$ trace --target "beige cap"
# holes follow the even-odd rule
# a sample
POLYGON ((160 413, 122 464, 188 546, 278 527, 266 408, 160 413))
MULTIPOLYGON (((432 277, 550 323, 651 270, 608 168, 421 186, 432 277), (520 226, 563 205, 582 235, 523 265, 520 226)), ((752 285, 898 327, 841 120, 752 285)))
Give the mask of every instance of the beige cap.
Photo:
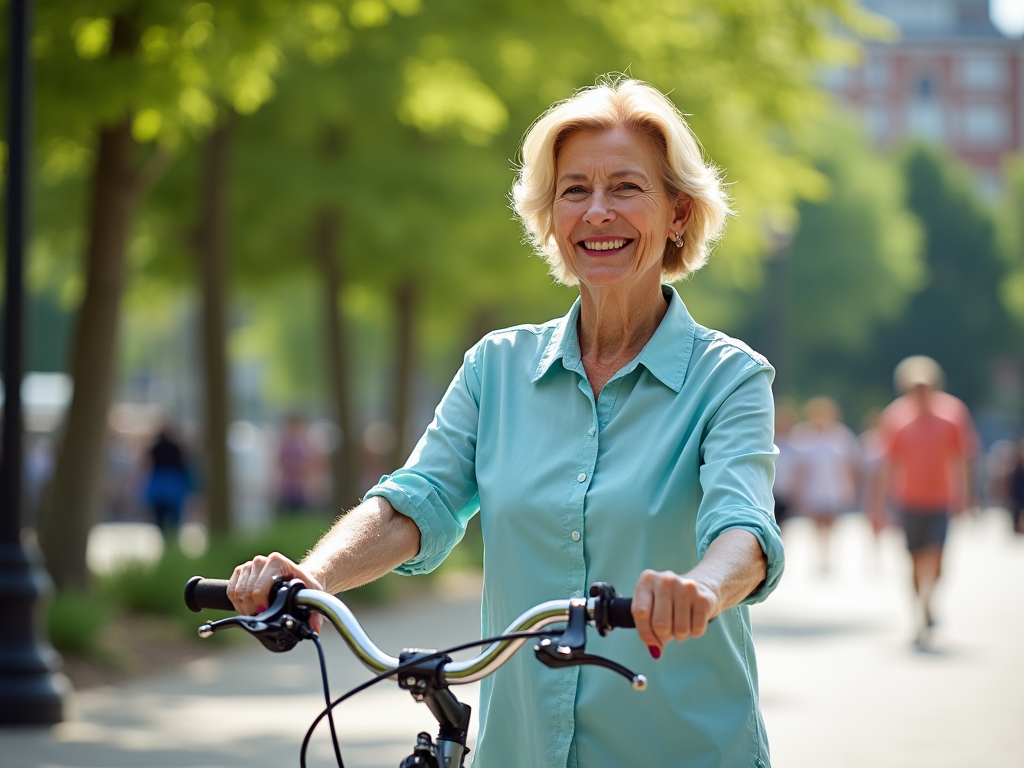
POLYGON ((941 389, 944 382, 944 374, 942 369, 935 360, 927 356, 917 355, 904 358, 896 367, 894 373, 894 383, 897 390, 902 393, 908 392, 916 386, 925 385, 932 389, 941 389))

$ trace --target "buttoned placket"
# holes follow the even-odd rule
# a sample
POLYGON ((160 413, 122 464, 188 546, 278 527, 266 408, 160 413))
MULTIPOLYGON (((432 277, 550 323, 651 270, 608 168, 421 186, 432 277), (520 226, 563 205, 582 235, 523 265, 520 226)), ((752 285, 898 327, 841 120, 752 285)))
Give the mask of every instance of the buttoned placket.
MULTIPOLYGON (((605 385, 596 401, 581 364, 577 365, 576 371, 580 376, 579 387, 589 400, 591 407, 591 421, 583 433, 576 469, 576 475, 571 481, 574 487, 570 494, 570 501, 567 508, 566 530, 568 534, 569 596, 581 597, 586 594, 587 580, 585 557, 585 502, 592 480, 597 461, 601 431, 610 421, 623 378, 619 375, 605 385)), ((571 723, 575 721, 574 710, 580 669, 573 667, 571 681, 566 691, 571 723)), ((574 733, 574 724, 565 732, 574 733)))
POLYGON ((570 493, 570 501, 566 523, 566 531, 569 538, 570 569, 569 597, 584 597, 586 588, 585 543, 585 508, 586 496, 592 482, 594 470, 596 466, 599 442, 599 429, 598 408, 581 364, 578 370, 580 376, 579 387, 590 403, 590 423, 579 435, 580 445, 574 477, 571 482, 575 487, 570 493))
MULTIPOLYGON (((567 588, 569 597, 584 597, 586 588, 585 539, 586 532, 584 520, 585 502, 596 464, 599 441, 599 421, 594 397, 580 360, 564 360, 567 369, 576 372, 579 377, 578 385, 581 392, 589 400, 590 424, 580 424, 579 430, 570 440, 578 445, 577 460, 573 476, 566 478, 569 489, 565 513, 565 524, 567 571, 567 588)), ((564 686, 560 692, 557 718, 559 722, 558 732, 569 737, 568 741, 561 743, 553 757, 557 764, 563 758, 567 761, 573 738, 575 718, 575 706, 579 677, 579 667, 573 667, 566 671, 564 686)))
POLYGON ((572 551, 574 555, 571 572, 581 574, 582 582, 571 585, 572 596, 583 597, 587 588, 585 560, 585 508, 586 494, 590 487, 597 460, 600 434, 610 421, 618 394, 623 380, 623 376, 617 376, 606 384, 596 401, 585 377, 581 378, 580 388, 586 394, 591 405, 591 423, 586 431, 579 456, 575 481, 579 487, 573 497, 568 529, 570 540, 578 545, 578 549, 572 551))

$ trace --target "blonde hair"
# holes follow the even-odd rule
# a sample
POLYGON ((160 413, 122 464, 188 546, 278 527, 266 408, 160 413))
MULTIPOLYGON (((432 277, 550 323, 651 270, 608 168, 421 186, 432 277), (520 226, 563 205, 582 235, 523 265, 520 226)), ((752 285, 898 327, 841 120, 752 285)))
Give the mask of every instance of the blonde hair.
POLYGON ((555 238, 553 210, 555 194, 555 169, 558 152, 570 134, 586 130, 626 129, 651 142, 658 155, 662 181, 670 198, 684 192, 693 201, 681 248, 667 239, 662 262, 662 280, 672 283, 706 264, 712 243, 720 237, 727 218, 732 212, 717 169, 704 159, 701 147, 682 114, 665 95, 650 85, 637 80, 606 78, 594 86, 581 89, 568 99, 554 104, 536 121, 525 136, 522 149, 522 162, 512 189, 513 209, 521 220, 528 239, 538 254, 548 262, 552 276, 563 285, 576 285, 579 281, 568 269, 555 238))
POLYGON ((944 384, 944 374, 942 369, 933 358, 921 354, 904 358, 896 367, 894 371, 894 383, 897 390, 901 393, 907 393, 918 385, 924 385, 934 390, 941 390, 944 384))

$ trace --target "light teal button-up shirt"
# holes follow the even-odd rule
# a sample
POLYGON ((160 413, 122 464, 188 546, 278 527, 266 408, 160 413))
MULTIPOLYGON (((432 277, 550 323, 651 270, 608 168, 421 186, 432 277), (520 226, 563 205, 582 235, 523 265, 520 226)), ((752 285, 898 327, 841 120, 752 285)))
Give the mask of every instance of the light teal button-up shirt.
MULTIPOLYGON (((563 319, 491 332, 469 352, 407 464, 369 491, 415 521, 422 532, 420 553, 396 570, 410 575, 435 569, 461 538, 470 517, 480 512, 484 543, 483 636, 496 635, 525 610, 545 600, 585 595, 591 582, 606 581, 629 596, 644 568, 684 573, 698 563, 712 540, 728 528, 747 529, 757 538, 769 561, 766 581, 744 603, 763 601, 782 574, 784 557, 771 494, 774 472, 772 367, 742 343, 696 324, 673 288, 664 287, 669 309, 656 332, 637 358, 617 372, 595 400, 582 364, 577 329, 579 299, 563 319)), ((554 670, 540 664, 527 646, 481 686, 476 768, 650 768, 666 766, 767 766, 770 757, 758 700, 757 674, 747 607, 743 604, 723 612, 702 638, 670 643, 655 662, 634 631, 619 629, 602 638, 591 629, 586 650, 613 659, 650 678, 647 691, 637 692, 618 674, 595 667, 554 670)))

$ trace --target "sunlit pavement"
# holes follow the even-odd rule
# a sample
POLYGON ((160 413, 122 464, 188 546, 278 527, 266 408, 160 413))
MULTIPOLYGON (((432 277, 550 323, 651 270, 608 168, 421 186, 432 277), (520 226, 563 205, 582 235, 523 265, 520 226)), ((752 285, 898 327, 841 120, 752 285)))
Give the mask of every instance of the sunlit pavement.
POLYGON ((917 628, 911 595, 909 560, 898 532, 886 532, 876 545, 860 517, 841 519, 833 542, 830 573, 821 576, 818 543, 806 521, 796 520, 786 531, 788 570, 779 588, 764 605, 751 609, 760 665, 762 705, 776 767, 867 767, 1024 766, 1024 559, 1024 536, 1012 536, 1006 514, 994 509, 974 517, 954 520, 935 610, 938 622, 928 651, 919 651, 911 645, 917 628))
MULTIPOLYGON (((995 512, 957 522, 952 529, 944 583, 936 603, 940 622, 927 653, 914 649, 908 565, 899 535, 889 531, 876 544, 859 517, 841 519, 832 542, 829 572, 820 574, 821 555, 812 529, 799 519, 786 530, 789 567, 781 586, 768 602, 752 609, 759 659, 763 708, 776 768, 999 766, 1023 765, 1020 735, 1024 730, 1024 537, 1011 537, 1005 516, 995 512)), ((187 665, 176 675, 76 694, 68 721, 51 729, 0 729, 0 764, 5 768, 221 768, 297 765, 302 735, 323 704, 313 646, 276 656, 247 643, 215 657, 187 665)), ((338 725, 348 768, 393 768, 409 751, 418 730, 432 730, 428 711, 390 684, 367 691, 340 708, 338 725)), ((393 655, 403 646, 444 647, 475 636, 478 631, 478 584, 471 579, 448 582, 445 598, 359 614, 372 638, 393 655)), ((333 692, 341 692, 368 677, 331 633, 326 641, 333 692)), ((323 727, 311 747, 310 766, 334 764, 323 727)), ((456 689, 461 698, 474 704, 475 686, 456 689)))

